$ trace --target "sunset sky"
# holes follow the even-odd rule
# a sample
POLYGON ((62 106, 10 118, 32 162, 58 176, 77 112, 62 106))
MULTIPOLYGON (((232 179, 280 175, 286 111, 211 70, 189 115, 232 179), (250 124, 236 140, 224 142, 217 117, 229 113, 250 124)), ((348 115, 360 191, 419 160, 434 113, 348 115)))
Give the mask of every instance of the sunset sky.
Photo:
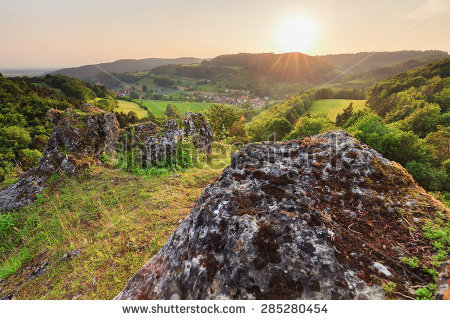
POLYGON ((202 58, 214 57, 221 54, 245 52, 285 52, 295 47, 307 54, 351 53, 364 51, 425 50, 434 49, 450 51, 450 0, 380 0, 376 1, 346 0, 168 0, 160 1, 148 0, 0 0, 0 68, 54 68, 112 61, 123 58, 176 57, 192 56, 202 58), (290 21, 300 21, 301 31, 291 32, 290 21), (299 35, 304 41, 298 40, 299 35))

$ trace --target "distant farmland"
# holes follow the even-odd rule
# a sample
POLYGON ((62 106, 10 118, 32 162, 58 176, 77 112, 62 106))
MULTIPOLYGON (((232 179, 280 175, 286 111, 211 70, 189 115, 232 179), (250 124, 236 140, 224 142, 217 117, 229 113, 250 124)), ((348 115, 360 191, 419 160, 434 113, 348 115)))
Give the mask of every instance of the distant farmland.
POLYGON ((308 111, 311 113, 323 112, 327 113, 328 117, 335 122, 337 114, 342 112, 345 108, 349 106, 350 102, 353 102, 353 110, 356 111, 364 108, 366 100, 358 100, 336 99, 323 99, 319 100, 316 100, 308 111))
POLYGON ((164 115, 166 108, 168 104, 174 104, 177 108, 179 113, 184 113, 188 111, 197 112, 201 112, 203 108, 207 108, 214 103, 212 103, 188 102, 190 101, 172 101, 150 100, 135 100, 141 102, 151 110, 157 116, 164 115))

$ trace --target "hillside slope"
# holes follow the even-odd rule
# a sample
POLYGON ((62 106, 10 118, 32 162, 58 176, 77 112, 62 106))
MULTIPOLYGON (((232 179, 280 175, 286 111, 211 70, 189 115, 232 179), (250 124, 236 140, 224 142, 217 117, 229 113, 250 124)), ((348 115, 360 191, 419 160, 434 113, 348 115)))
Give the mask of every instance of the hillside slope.
POLYGON ((448 53, 444 51, 432 50, 425 51, 403 50, 405 51, 383 52, 363 52, 352 54, 341 54, 317 56, 321 59, 331 64, 340 70, 344 70, 351 68, 350 72, 363 72, 397 63, 400 63, 411 59, 422 60, 422 59, 435 60, 448 57, 448 53))
POLYGON ((64 75, 84 80, 90 80, 95 77, 99 73, 105 72, 114 73, 121 73, 141 71, 146 71, 161 65, 172 64, 185 64, 200 63, 201 59, 190 57, 184 57, 182 58, 169 59, 159 58, 135 59, 123 59, 112 62, 95 64, 96 65, 88 65, 77 67, 65 68, 51 72, 52 75, 64 75))

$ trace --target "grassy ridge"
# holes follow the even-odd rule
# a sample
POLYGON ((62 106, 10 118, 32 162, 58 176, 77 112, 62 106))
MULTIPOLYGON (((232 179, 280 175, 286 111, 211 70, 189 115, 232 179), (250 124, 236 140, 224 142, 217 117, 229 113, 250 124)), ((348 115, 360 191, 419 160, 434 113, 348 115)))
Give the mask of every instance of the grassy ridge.
POLYGON ((352 101, 353 103, 353 110, 356 111, 364 108, 366 100, 359 100, 337 99, 322 99, 320 100, 315 100, 312 105, 311 109, 308 110, 310 113, 325 112, 332 121, 335 121, 337 114, 342 112, 352 101))

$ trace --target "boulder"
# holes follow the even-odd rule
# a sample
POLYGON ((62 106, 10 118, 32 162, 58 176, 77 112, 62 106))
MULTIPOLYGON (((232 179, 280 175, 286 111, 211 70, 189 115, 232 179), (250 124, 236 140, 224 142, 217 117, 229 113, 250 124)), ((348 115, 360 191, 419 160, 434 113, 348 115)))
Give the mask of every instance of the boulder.
POLYGON ((183 221, 165 244, 128 282, 115 299, 166 299, 175 297, 187 299, 381 299, 387 296, 381 284, 396 282, 396 290, 389 297, 410 298, 410 287, 433 282, 432 277, 418 268, 412 270, 400 262, 402 256, 417 256, 425 266, 434 250, 420 232, 411 231, 410 226, 420 231, 425 217, 429 217, 431 212, 440 211, 449 214, 443 206, 418 186, 403 167, 384 158, 369 146, 362 144, 345 132, 337 131, 299 140, 270 143, 249 144, 232 156, 231 163, 216 181, 205 188, 187 218, 183 221))
POLYGON ((0 211, 9 211, 31 203, 38 193, 42 192, 46 181, 53 173, 60 171, 66 174, 74 174, 81 168, 86 168, 95 163, 99 163, 98 156, 104 153, 114 153, 119 136, 119 126, 114 114, 110 113, 89 105, 84 105, 84 111, 68 109, 64 111, 49 110, 47 114, 54 126, 52 133, 37 167, 30 170, 21 175, 17 183, 9 186, 0 192, 0 211))
POLYGON ((207 153, 210 151, 213 140, 213 132, 204 115, 200 113, 187 112, 176 119, 171 119, 161 128, 150 122, 129 127, 124 129, 123 140, 125 144, 125 149, 128 150, 136 146, 142 153, 140 161, 143 167, 150 167, 161 161, 164 161, 169 158, 176 155, 177 147, 182 140, 190 140, 198 151, 207 153))

